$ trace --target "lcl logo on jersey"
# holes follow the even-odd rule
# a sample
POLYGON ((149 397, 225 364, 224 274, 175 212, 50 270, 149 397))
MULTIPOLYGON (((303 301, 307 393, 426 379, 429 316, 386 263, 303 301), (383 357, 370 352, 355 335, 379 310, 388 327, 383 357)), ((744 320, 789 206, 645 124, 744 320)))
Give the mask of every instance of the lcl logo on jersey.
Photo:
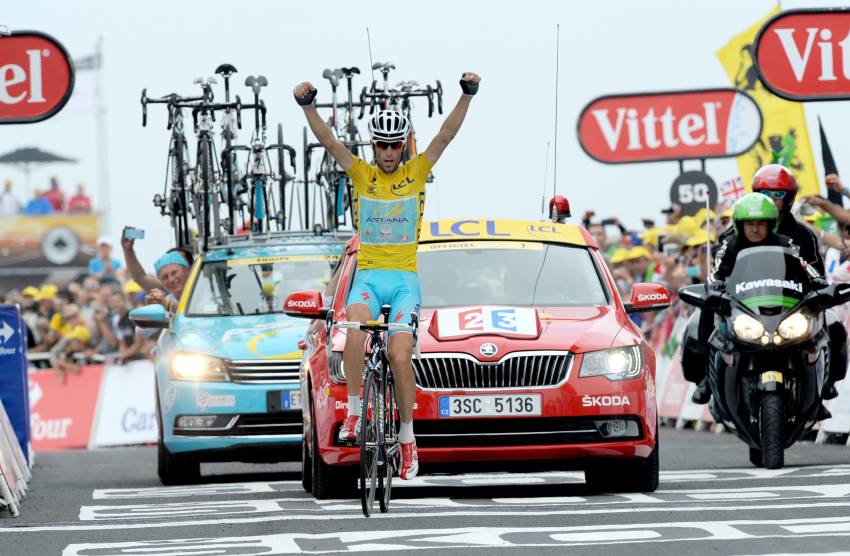
POLYGON ((750 149, 758 139, 762 126, 761 112, 753 99, 744 93, 730 88, 720 89, 604 96, 591 101, 581 113, 578 126, 580 144, 589 156, 603 163, 624 163, 736 156, 750 149))

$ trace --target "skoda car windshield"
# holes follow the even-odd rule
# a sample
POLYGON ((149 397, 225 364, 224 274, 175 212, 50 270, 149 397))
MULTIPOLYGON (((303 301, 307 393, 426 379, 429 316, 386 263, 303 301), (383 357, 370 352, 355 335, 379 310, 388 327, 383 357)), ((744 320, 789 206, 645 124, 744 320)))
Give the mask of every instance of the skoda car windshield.
POLYGON ((282 313, 284 299, 296 290, 324 290, 331 275, 331 270, 339 256, 333 255, 299 255, 207 262, 202 266, 192 291, 186 312, 188 316, 226 316, 282 313))
POLYGON ((517 242, 471 241, 422 244, 419 249, 418 259, 423 307, 438 308, 471 305, 502 305, 536 307, 543 306, 600 306, 608 303, 608 297, 589 249, 564 245, 533 242, 517 242))

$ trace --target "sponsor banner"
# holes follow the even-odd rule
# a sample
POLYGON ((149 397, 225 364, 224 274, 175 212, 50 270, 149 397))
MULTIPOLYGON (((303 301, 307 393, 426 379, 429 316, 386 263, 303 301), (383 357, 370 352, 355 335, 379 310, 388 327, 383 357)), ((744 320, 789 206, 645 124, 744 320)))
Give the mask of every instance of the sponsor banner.
POLYGON ((794 101, 817 100, 850 100, 850 8, 834 9, 812 9, 790 10, 778 14, 765 23, 759 31, 755 41, 755 67, 764 86, 778 96, 794 101))
POLYGON ((30 439, 27 376, 28 363, 26 349, 26 330, 17 305, 0 304, 0 401, 5 408, 5 412, 9 419, 21 451, 26 454, 26 459, 29 459, 28 447, 30 439))
POLYGON ((479 335, 493 335, 517 338, 537 338, 540 333, 540 323, 536 309, 525 308, 481 306, 445 309, 435 311, 429 330, 432 335, 440 340, 459 339, 479 335))
MULTIPOLYGON (((532 223, 527 221, 479 219, 456 219, 424 222, 419 237, 420 244, 435 242, 460 241, 466 242, 479 240, 514 241, 526 241, 530 242, 541 241, 584 246, 589 244, 591 238, 580 228, 574 225, 545 222, 532 223)), ((524 248, 517 246, 513 248, 524 248)))
POLYGON ((43 371, 33 371, 29 373, 29 389, 32 442, 35 451, 55 451, 67 449, 88 447, 90 441, 103 371, 102 365, 81 366, 78 373, 64 373, 53 370, 43 371))
POLYGON ((92 438, 92 445, 96 447, 156 442, 158 433, 156 420, 155 381, 154 369, 151 361, 133 361, 123 365, 110 365, 105 367, 100 392, 99 408, 92 438))
POLYGON ((753 175, 762 166, 772 162, 774 152, 782 152, 785 164, 793 171, 800 189, 798 198, 820 193, 820 181, 814 162, 802 104, 785 100, 771 93, 759 79, 753 59, 755 35, 766 20, 780 10, 774 9, 763 19, 730 40, 717 54, 732 84, 750 95, 758 105, 764 118, 764 126, 754 147, 736 158, 740 175, 746 188, 750 188, 753 175))
POLYGON ((0 40, 0 59, 3 63, 0 73, 0 124, 14 124, 38 122, 50 118, 62 109, 72 93, 74 82, 74 72, 68 53, 60 43, 48 35, 32 31, 18 31, 0 40))
POLYGON ((35 216, 19 215, 0 218, 0 250, 4 253, 3 268, 48 266, 53 265, 86 267, 95 250, 95 241, 98 234, 99 224, 97 214, 56 214, 55 215, 35 216))
POLYGON ((755 101, 745 93, 731 88, 614 95, 599 97, 588 104, 580 115, 578 123, 579 142, 586 153, 597 161, 609 164, 726 157, 736 156, 749 150, 756 142, 761 132, 762 124, 761 114, 755 101))

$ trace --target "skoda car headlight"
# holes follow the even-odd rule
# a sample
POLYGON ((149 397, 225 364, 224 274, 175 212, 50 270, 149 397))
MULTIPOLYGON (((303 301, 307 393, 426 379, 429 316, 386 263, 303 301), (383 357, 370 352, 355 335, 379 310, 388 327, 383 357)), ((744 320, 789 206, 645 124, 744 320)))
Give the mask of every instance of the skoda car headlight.
POLYGON ((733 330, 738 337, 744 340, 755 342, 764 335, 764 326, 759 320, 745 313, 740 313, 733 319, 733 330))
POLYGON ((810 327, 811 321, 808 316, 801 312, 796 312, 784 319, 779 325, 777 329, 778 334, 783 338, 787 340, 796 340, 808 335, 810 327))
POLYGON ((201 354, 180 352, 176 354, 172 359, 170 367, 170 374, 171 378, 178 380, 211 381, 220 381, 227 380, 224 361, 218 358, 201 354))
POLYGON ((640 346, 634 345, 585 353, 583 357, 579 377, 604 376, 610 380, 621 380, 634 378, 640 375, 643 364, 640 346))

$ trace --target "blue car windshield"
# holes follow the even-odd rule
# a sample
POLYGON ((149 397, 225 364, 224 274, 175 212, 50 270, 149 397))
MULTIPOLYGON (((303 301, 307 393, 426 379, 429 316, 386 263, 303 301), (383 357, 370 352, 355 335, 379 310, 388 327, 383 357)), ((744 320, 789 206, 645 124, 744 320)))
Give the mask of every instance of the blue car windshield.
POLYGON ((297 290, 324 290, 330 278, 332 269, 339 256, 322 254, 265 257, 248 259, 207 262, 201 268, 190 295, 186 312, 187 316, 226 316, 282 313, 283 303, 287 296, 297 290))

